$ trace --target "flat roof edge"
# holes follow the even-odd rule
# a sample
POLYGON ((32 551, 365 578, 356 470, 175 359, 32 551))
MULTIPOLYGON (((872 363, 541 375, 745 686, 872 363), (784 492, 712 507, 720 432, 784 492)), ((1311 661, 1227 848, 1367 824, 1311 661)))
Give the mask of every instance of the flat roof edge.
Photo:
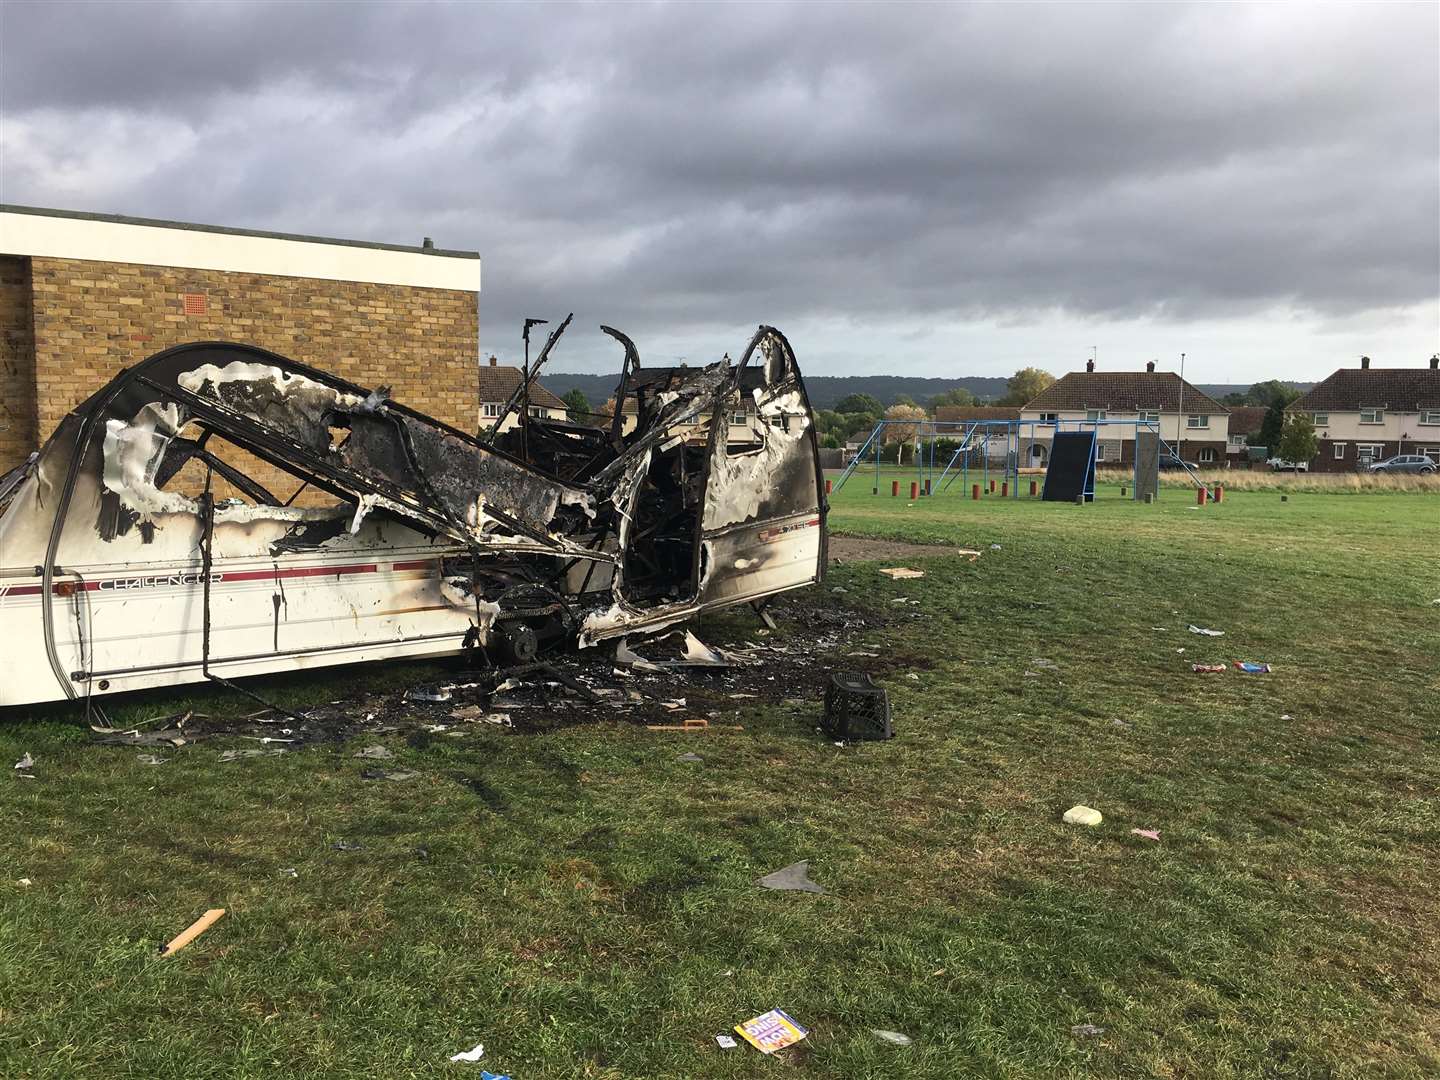
POLYGON ((18 214, 207 233, 329 245, 453 258, 479 260, 479 252, 451 249, 429 248, 416 245, 405 245, 259 230, 253 230, 168 220, 6 204, 0 203, 0 214, 18 214))

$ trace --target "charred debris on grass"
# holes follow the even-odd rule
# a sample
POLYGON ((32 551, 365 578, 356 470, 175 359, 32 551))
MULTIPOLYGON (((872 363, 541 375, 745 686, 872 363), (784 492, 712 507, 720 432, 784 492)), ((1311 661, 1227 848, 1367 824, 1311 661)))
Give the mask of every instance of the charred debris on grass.
POLYGON ((301 747, 395 734, 419 748, 449 740, 464 740, 479 732, 536 735, 579 725, 614 721, 668 731, 744 724, 746 715, 758 708, 788 706, 795 714, 797 729, 810 730, 819 723, 828 673, 838 669, 882 675, 929 665, 918 657, 899 657, 881 641, 888 626, 907 616, 895 611, 857 607, 827 593, 794 593, 772 607, 781 628, 777 633, 743 616, 703 629, 716 631, 705 643, 687 628, 662 632, 644 640, 625 639, 611 647, 566 652, 529 666, 484 669, 457 663, 451 677, 338 699, 288 714, 266 709, 231 718, 190 713, 133 729, 100 729, 94 737, 110 745, 171 750, 213 738, 227 738, 227 761, 284 753, 301 747))

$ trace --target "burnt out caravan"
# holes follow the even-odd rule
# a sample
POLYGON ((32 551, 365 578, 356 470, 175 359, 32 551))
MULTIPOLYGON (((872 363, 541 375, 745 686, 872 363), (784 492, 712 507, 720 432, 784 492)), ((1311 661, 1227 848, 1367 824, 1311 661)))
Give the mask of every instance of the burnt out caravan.
MULTIPOLYGON (((813 420, 793 351, 781 332, 762 325, 739 359, 695 368, 646 368, 628 337, 606 328, 626 354, 612 420, 588 423, 529 416, 524 381, 506 410, 523 421, 502 433, 504 415, 475 436, 447 426, 371 389, 254 347, 200 342, 167 350, 122 373, 68 416, 39 453, 0 482, 0 704, 5 706, 390 658, 436 656, 482 648, 496 663, 528 663, 547 651, 661 629, 717 607, 755 601, 820 580, 824 568, 825 502, 813 420)), ((528 377, 533 378, 568 322, 550 337, 528 377)))

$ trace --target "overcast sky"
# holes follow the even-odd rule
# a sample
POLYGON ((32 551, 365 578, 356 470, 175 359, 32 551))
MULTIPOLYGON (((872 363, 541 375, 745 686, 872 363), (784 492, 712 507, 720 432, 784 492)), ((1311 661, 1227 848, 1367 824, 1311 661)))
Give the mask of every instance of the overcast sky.
POLYGON ((374 240, 480 250, 484 264, 480 347, 513 358, 523 316, 577 317, 556 357, 555 370, 616 370, 619 352, 593 329, 601 321, 627 329, 651 362, 700 361, 741 347, 759 321, 781 326, 812 374, 1006 375, 1022 364, 1070 371, 1097 347, 1101 368, 1172 367, 1183 349, 1192 380, 1315 379, 1367 352, 1378 366, 1419 366, 1440 344, 1440 5, 1200 5, 606 4, 566 5, 0 3, 3 202, 374 240))

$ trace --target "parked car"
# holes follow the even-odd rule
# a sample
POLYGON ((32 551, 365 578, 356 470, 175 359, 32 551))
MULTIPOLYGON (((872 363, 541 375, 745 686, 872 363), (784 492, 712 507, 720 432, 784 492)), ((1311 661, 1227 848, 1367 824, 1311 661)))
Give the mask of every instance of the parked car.
POLYGON ((1195 462, 1186 462, 1173 453, 1160 455, 1158 466, 1160 471, 1187 469, 1194 471, 1199 469, 1200 465, 1195 462))
POLYGON ((1436 460, 1424 455, 1412 454, 1410 455, 1398 455, 1371 465, 1369 471, 1377 473, 1404 473, 1426 475, 1435 475, 1438 466, 1436 460))
POLYGON ((1278 458, 1270 458, 1267 463, 1270 468, 1275 471, 1309 471, 1309 462, 1291 462, 1278 458))

